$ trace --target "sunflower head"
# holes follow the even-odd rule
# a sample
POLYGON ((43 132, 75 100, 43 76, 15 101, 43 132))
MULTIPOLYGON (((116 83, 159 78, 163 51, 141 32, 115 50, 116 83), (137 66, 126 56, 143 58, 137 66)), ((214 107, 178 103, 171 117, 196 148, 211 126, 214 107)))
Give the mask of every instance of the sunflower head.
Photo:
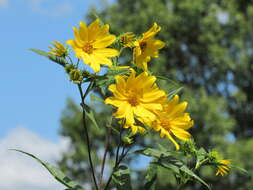
POLYGON ((186 108, 187 106, 187 102, 183 102, 179 103, 179 97, 180 96, 176 95, 170 100, 166 100, 163 104, 163 109, 157 113, 158 117, 157 118, 152 124, 153 129, 160 132, 160 136, 162 137, 166 137, 173 142, 176 148, 176 150, 179 150, 179 145, 175 140, 173 137, 174 136, 180 139, 185 141, 190 139, 191 135, 187 130, 192 127, 194 123, 189 114, 190 113, 185 113, 186 108))
POLYGON ((135 119, 143 123, 153 121, 157 118, 155 112, 162 109, 161 99, 165 97, 165 92, 159 89, 155 83, 157 77, 151 76, 144 72, 137 76, 135 71, 131 70, 130 76, 116 76, 116 84, 109 85, 109 89, 113 94, 113 96, 107 98, 105 101, 106 104, 110 104, 117 108, 117 110, 113 116, 117 118, 121 118, 125 120, 124 128, 131 128, 133 133, 135 133, 138 131, 143 133, 144 129, 138 125, 136 125, 135 119))
POLYGON ((155 23, 154 24, 147 32, 143 33, 142 37, 135 42, 134 54, 135 58, 135 62, 137 66, 141 68, 145 71, 147 70, 147 62, 149 62, 153 56, 153 58, 159 57, 158 56, 158 50, 164 47, 165 45, 165 43, 159 40, 152 39, 160 30, 162 28, 155 23))
POLYGON ((116 50, 111 48, 108 48, 114 41, 116 37, 113 35, 109 34, 109 26, 108 24, 101 26, 99 25, 100 21, 97 19, 88 26, 83 22, 80 22, 80 26, 78 30, 76 27, 73 27, 75 39, 73 40, 68 40, 67 42, 72 48, 75 52, 77 57, 81 59, 83 59, 84 63, 90 66, 95 72, 99 72, 100 70, 100 66, 103 65, 112 66, 112 62, 111 62, 110 58, 118 55, 120 53, 116 50))
POLYGON ((64 57, 68 55, 68 51, 67 47, 66 47, 61 43, 57 41, 54 41, 50 43, 54 46, 53 47, 49 46, 50 52, 49 50, 49 54, 57 56, 61 56, 59 57, 63 56, 64 57))
POLYGON ((218 152, 214 151, 210 152, 210 157, 214 162, 216 165, 217 171, 215 175, 217 176, 221 175, 219 176, 224 176, 228 174, 228 173, 231 168, 231 162, 230 160, 226 160, 222 159, 218 152))

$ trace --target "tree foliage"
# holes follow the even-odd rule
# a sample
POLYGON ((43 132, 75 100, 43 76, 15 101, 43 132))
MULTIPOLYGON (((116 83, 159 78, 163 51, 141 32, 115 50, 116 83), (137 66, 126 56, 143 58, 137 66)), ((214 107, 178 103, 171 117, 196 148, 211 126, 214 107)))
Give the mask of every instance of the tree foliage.
MULTIPOLYGON (((118 0, 102 9, 99 13, 106 23, 110 23, 112 32, 119 34, 127 31, 139 34, 146 30, 155 22, 163 27, 158 37, 168 44, 160 53, 160 57, 150 63, 154 72, 183 84, 184 97, 190 102, 190 113, 195 121, 195 125, 191 132, 199 146, 203 146, 207 149, 214 147, 224 153, 234 164, 246 168, 252 175, 253 165, 249 160, 253 157, 252 149, 253 145, 252 137, 253 133, 252 125, 253 121, 253 47, 253 1, 249 0, 193 0, 118 0)), ((70 137, 72 143, 69 154, 64 154, 59 164, 70 176, 74 176, 83 181, 88 177, 86 172, 87 164, 83 160, 88 157, 85 148, 85 142, 82 141, 81 112, 73 102, 69 102, 63 113, 61 121, 62 126, 61 135, 70 137)), ((213 189, 217 190, 227 188, 236 190, 253 189, 253 183, 251 178, 235 171, 229 176, 221 180, 210 174, 210 169, 204 169, 200 171, 205 176, 205 181, 212 184, 213 189)), ((106 132, 95 127, 94 123, 90 122, 92 131, 91 136, 93 147, 96 151, 93 156, 97 156, 98 161, 102 157, 100 153, 103 148, 103 136, 106 132)), ((171 175, 167 170, 159 168, 160 170, 155 188, 161 190, 175 187, 177 183, 167 179, 171 179, 171 175)), ((97 122, 101 125, 109 125, 108 117, 112 113, 107 113, 101 104, 98 104, 96 112, 99 119, 97 122)), ((140 168, 136 172, 137 176, 131 180, 138 187, 142 187, 144 176, 140 168)), ((194 183, 189 183, 182 189, 202 189, 201 185, 194 183)), ((135 159, 131 158, 127 161, 134 170, 136 163, 144 158, 135 159)), ((160 79, 160 85, 169 90, 168 82, 160 79)), ((152 142, 145 140, 142 144, 151 146, 152 142)), ((110 148, 110 156, 114 156, 114 151, 110 148)), ((87 18, 93 18, 92 11, 87 18)), ((130 57, 126 53, 125 57, 130 61, 130 57)), ((161 141, 164 145, 169 146, 167 142, 161 141)), ((96 93, 101 96, 101 91, 96 93)))

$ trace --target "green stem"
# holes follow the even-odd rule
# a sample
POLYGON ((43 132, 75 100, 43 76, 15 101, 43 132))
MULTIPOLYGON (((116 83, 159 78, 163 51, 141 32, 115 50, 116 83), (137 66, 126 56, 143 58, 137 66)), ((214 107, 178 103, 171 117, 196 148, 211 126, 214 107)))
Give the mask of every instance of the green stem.
POLYGON ((108 129, 106 128, 107 131, 106 140, 105 152, 104 152, 102 164, 101 169, 99 182, 100 188, 102 184, 104 170, 106 159, 107 154, 109 149, 110 140, 111 132, 111 128, 108 129))
POLYGON ((203 164, 207 161, 208 161, 208 158, 205 159, 200 162, 197 162, 196 166, 195 166, 194 170, 196 170, 203 164))
POLYGON ((106 185, 104 189, 105 190, 107 190, 109 186, 112 179, 112 176, 114 171, 119 165, 121 163, 128 153, 130 151, 131 147, 125 152, 123 150, 122 153, 118 161, 114 163, 116 164, 115 165, 112 172, 111 173, 106 185))
POLYGON ((91 155, 90 138, 89 140, 88 128, 86 124, 86 120, 85 107, 85 101, 84 103, 85 98, 87 95, 92 85, 93 85, 92 82, 91 82, 86 91, 84 95, 83 93, 81 84, 78 84, 78 88, 80 93, 81 99, 82 114, 83 118, 83 125, 85 132, 86 139, 87 143, 86 142, 88 153, 90 167, 92 174, 93 179, 96 189, 97 190, 98 190, 98 187, 95 175, 95 173, 92 160, 91 155))
POLYGON ((121 145, 122 131, 123 126, 122 128, 121 126, 120 130, 119 139, 119 143, 117 148, 116 155, 115 166, 118 161, 119 154, 119 150, 121 145))
POLYGON ((74 64, 70 56, 67 56, 69 59, 72 65, 74 65, 74 64))

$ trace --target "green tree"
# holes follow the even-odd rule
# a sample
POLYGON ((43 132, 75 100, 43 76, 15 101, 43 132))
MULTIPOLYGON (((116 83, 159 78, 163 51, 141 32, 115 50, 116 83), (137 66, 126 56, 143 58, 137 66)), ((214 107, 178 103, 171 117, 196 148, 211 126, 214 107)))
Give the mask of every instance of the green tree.
MULTIPOLYGON (((151 61, 149 65, 154 73, 159 73, 183 85, 184 89, 184 99, 189 102, 189 111, 196 122, 191 132, 197 144, 208 149, 214 148, 220 151, 236 165, 243 167, 253 174, 253 166, 251 161, 253 157, 252 149, 253 145, 252 137, 253 133, 253 47, 253 0, 247 0, 171 0, 118 0, 99 11, 100 18, 105 22, 110 24, 112 33, 120 34, 127 31, 140 34, 157 22, 162 28, 158 38, 166 42, 167 46, 160 52, 160 57, 151 61)), ((72 143, 71 152, 65 155, 59 163, 61 167, 70 174, 82 181, 88 178, 85 173, 87 165, 82 160, 87 157, 84 144, 81 140, 82 131, 80 111, 75 104, 69 103, 61 119, 62 125, 61 134, 70 137, 72 143)), ((235 171, 230 175, 221 179, 208 170, 203 169, 202 173, 215 190, 226 188, 237 190, 252 189, 253 185, 252 179, 235 171)), ((92 143, 96 151, 98 160, 102 158, 100 152, 104 148, 102 134, 107 132, 92 126, 92 143)), ((170 174, 165 171, 161 170, 156 189, 168 189, 168 187, 175 187, 176 183, 172 183, 170 174)), ((98 112, 99 118, 99 124, 104 125, 108 123, 106 115, 112 114, 104 111, 103 105, 99 104, 98 112)), ((138 170, 134 181, 138 188, 143 177, 142 171, 138 170)), ((203 189, 197 184, 189 184, 183 189, 203 189)), ((169 91, 170 89, 166 82, 161 82, 161 85, 169 91)), ((133 168, 138 160, 134 160, 128 159, 133 168)), ((146 140, 142 145, 151 146, 152 142, 146 140)), ((87 18, 93 18, 92 9, 87 18)), ((110 157, 115 153, 111 148, 110 157)), ((126 59, 130 59, 126 53, 126 59)), ((163 142, 168 146, 169 142, 163 142)), ((114 139, 112 143, 118 142, 114 139)))

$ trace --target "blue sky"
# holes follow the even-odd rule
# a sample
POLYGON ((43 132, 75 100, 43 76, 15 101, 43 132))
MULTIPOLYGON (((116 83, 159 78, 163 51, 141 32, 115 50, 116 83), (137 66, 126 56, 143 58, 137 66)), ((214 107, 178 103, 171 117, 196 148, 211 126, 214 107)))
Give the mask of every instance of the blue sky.
POLYGON ((0 39, 1 44, 0 48, 1 64, 0 75, 0 113, 1 117, 0 122, 0 138, 6 135, 14 128, 21 126, 39 134, 44 137, 54 141, 58 139, 59 119, 66 102, 67 97, 72 97, 75 101, 79 101, 78 91, 74 85, 70 83, 62 68, 52 62, 29 51, 28 48, 36 48, 44 50, 48 50, 48 46, 51 41, 56 40, 63 42, 73 37, 72 27, 78 25, 80 20, 82 20, 84 15, 93 4, 96 8, 99 1, 85 0, 0 0, 0 24, 1 22, 0 39))

